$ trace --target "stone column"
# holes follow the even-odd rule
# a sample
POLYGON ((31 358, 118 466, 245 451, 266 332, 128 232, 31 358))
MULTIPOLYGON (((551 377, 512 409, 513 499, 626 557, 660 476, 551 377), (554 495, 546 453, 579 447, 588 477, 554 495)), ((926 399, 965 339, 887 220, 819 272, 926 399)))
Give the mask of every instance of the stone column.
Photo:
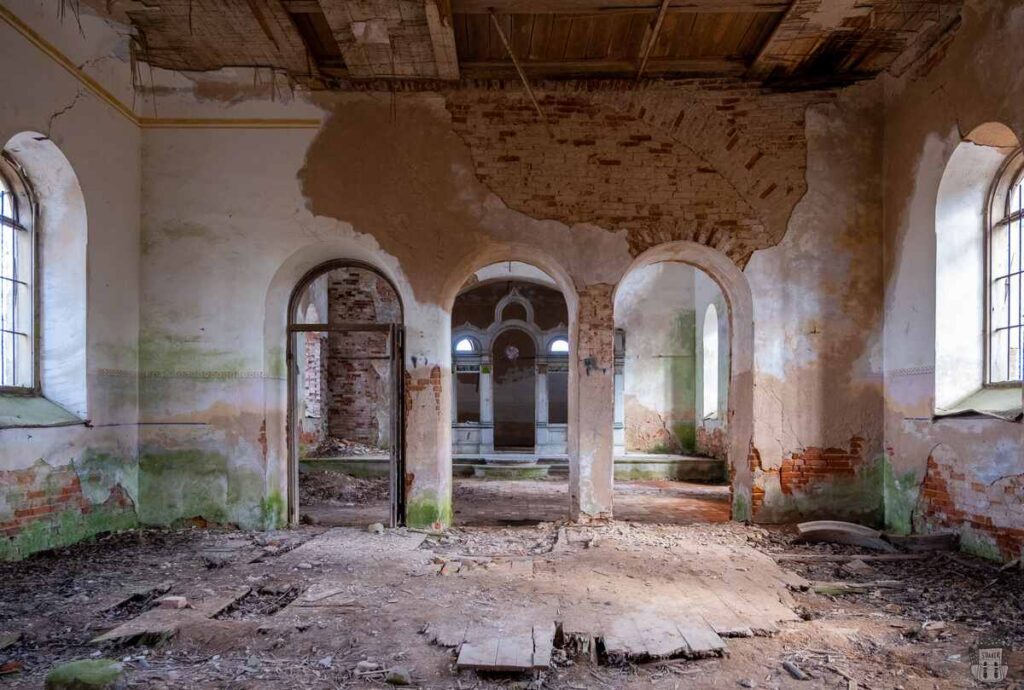
POLYGON ((481 357, 479 380, 480 404, 480 423, 481 427, 480 438, 480 453, 494 453, 493 400, 493 377, 491 360, 489 354, 481 357))
POLYGON ((613 286, 606 284, 590 285, 579 294, 578 338, 574 363, 578 385, 577 444, 575 455, 570 458, 570 489, 572 518, 581 522, 612 517, 614 393, 614 333, 612 293, 613 286))
POLYGON ((621 357, 616 357, 614 376, 614 442, 613 455, 621 455, 625 453, 625 436, 624 425, 625 421, 624 400, 624 362, 621 357))
POLYGON ((549 417, 547 362, 539 358, 536 368, 535 377, 535 452, 539 453, 546 450, 549 442, 547 429, 549 417))

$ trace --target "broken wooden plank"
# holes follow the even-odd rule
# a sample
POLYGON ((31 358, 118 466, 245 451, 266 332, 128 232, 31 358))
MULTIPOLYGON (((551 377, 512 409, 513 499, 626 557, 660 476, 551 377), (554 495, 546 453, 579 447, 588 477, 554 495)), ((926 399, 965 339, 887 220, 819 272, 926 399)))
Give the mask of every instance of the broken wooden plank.
POLYGON ((878 580, 869 582, 816 582, 812 584, 812 591, 819 594, 828 595, 836 595, 850 593, 858 593, 882 588, 885 589, 898 589, 904 586, 903 581, 893 580, 878 580))
POLYGON ((838 530, 870 537, 881 537, 881 532, 872 528, 850 522, 833 520, 818 520, 799 523, 797 526, 798 533, 802 535, 808 532, 814 532, 824 530, 838 530))
POLYGON ((494 637, 482 639, 466 640, 461 645, 456 665, 460 669, 473 669, 494 670, 500 638, 494 637))
POLYGON ((534 625, 532 630, 533 644, 533 652, 532 663, 534 668, 541 670, 546 669, 550 666, 555 634, 555 627, 554 623, 534 625))
POLYGON ((675 618, 674 622, 680 634, 687 642, 689 649, 688 657, 695 658, 710 656, 719 656, 723 654, 726 648, 726 644, 704 618, 694 617, 675 618))

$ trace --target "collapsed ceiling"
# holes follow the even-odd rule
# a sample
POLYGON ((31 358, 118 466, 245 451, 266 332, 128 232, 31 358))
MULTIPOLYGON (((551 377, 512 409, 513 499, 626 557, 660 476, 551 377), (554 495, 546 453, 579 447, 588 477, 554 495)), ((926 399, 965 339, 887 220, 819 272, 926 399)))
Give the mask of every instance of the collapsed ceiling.
POLYGON ((283 70, 293 78, 316 88, 334 88, 361 83, 393 87, 395 81, 425 84, 463 80, 743 77, 785 88, 834 85, 874 76, 885 69, 902 70, 958 23, 962 0, 488 0, 127 0, 114 0, 113 6, 137 29, 138 58, 155 66, 175 70, 213 70, 225 67, 255 67, 283 70))

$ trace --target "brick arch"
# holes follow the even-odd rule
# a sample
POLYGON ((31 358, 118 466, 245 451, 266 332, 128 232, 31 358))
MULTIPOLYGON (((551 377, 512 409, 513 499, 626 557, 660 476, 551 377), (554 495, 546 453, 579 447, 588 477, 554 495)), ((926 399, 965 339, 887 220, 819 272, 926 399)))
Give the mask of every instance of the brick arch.
MULTIPOLYGON (((742 268, 754 250, 776 243, 757 210, 706 157, 678 137, 649 122, 645 110, 611 105, 621 92, 609 95, 550 91, 540 99, 548 124, 541 123, 529 102, 521 94, 469 90, 450 93, 447 99, 453 129, 469 147, 478 179, 512 208, 538 219, 554 219, 567 224, 592 223, 612 231, 626 229, 630 251, 634 256, 665 242, 689 241, 716 249, 742 268)), ((715 140, 723 147, 729 142, 715 140)))
POLYGON ((686 98, 670 97, 662 90, 648 89, 635 92, 627 101, 604 95, 609 105, 640 119, 673 139, 688 146, 710 164, 750 206, 765 229, 765 247, 776 245, 784 236, 793 210, 806 191, 806 141, 804 129, 805 111, 810 104, 829 101, 834 96, 813 92, 802 94, 772 93, 742 82, 721 82, 696 88, 692 85, 682 87, 686 98))

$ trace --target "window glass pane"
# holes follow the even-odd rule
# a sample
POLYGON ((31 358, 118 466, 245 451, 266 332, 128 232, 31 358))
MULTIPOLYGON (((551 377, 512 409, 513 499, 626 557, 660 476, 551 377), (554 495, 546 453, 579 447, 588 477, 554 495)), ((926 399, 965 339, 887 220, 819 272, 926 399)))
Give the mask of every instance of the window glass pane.
POLYGON ((469 338, 461 338, 457 343, 455 349, 456 352, 469 353, 473 352, 476 350, 474 342, 469 338))
POLYGON ((569 344, 567 340, 559 338, 553 341, 552 342, 549 347, 549 352, 554 353, 569 353, 569 344))

